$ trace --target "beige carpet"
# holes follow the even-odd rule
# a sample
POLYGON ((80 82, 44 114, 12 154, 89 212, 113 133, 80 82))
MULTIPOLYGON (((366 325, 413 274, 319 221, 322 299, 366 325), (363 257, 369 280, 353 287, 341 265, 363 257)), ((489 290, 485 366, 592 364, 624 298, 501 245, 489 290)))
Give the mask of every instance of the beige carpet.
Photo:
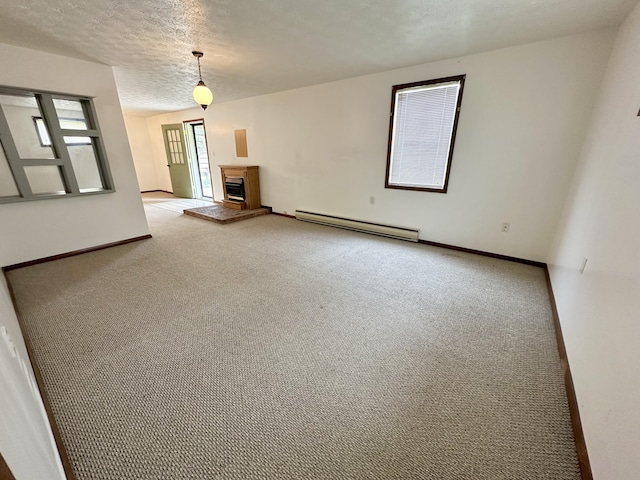
POLYGON ((538 268, 321 226, 270 215, 223 226, 150 205, 146 206, 154 239, 9 272, 26 333, 31 343, 78 479, 553 479, 580 478, 543 272, 538 268))

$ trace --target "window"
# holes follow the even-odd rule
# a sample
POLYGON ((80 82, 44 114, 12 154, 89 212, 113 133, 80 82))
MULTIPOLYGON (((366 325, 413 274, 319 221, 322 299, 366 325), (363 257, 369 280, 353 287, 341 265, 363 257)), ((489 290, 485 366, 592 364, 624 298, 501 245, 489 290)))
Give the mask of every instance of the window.
MULTIPOLYGON (((34 122, 41 146, 51 146, 52 144, 48 134, 48 131, 42 117, 33 117, 34 122)), ((85 120, 80 118, 66 118, 60 117, 59 119, 61 129, 88 129, 85 120)), ((87 137, 69 137, 64 140, 67 145, 79 145, 83 144, 87 145, 91 145, 91 139, 87 137)))
POLYGON ((446 194, 465 76, 459 76, 393 86, 392 98, 389 143, 385 187, 390 188, 439 192, 446 194))
POLYGON ((95 112, 90 98, 42 92, 36 92, 0 87, 0 203, 113 192, 113 185, 95 112))

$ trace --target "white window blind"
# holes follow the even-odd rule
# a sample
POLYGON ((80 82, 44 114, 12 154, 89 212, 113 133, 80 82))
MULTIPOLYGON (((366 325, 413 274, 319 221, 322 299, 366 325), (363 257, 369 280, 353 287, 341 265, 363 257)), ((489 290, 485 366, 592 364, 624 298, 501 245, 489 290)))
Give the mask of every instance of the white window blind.
POLYGON ((460 80, 419 86, 400 89, 395 92, 395 102, 388 183, 392 186, 399 186, 441 190, 445 186, 452 141, 453 130, 461 84, 460 80))

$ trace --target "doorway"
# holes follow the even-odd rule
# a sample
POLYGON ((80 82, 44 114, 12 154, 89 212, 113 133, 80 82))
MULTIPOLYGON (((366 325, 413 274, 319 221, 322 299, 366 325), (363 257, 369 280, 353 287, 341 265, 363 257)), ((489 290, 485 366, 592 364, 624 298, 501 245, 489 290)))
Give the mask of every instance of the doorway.
POLYGON ((163 136, 167 160, 167 166, 169 169, 173 193, 176 197, 189 198, 194 198, 194 192, 190 162, 190 156, 185 155, 186 149, 185 141, 182 124, 168 124, 162 126, 163 136))
POLYGON ((204 119, 187 120, 182 123, 162 125, 165 148, 170 175, 173 193, 176 197, 201 199, 213 202, 213 193, 204 119))
POLYGON ((198 119, 194 120, 189 120, 184 122, 188 146, 195 182, 194 188, 197 198, 204 198, 213 200, 213 191, 210 168, 204 119, 198 119))

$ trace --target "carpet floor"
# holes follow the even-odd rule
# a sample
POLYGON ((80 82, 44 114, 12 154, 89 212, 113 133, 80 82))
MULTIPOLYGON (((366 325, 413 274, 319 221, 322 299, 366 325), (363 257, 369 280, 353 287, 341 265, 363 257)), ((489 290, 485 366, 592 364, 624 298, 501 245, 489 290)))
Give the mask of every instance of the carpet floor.
POLYGON ((544 273, 540 268, 301 222, 271 215, 222 226, 151 204, 146 206, 153 239, 8 272, 24 331, 31 345, 77 479, 488 479, 580 479, 544 273))

